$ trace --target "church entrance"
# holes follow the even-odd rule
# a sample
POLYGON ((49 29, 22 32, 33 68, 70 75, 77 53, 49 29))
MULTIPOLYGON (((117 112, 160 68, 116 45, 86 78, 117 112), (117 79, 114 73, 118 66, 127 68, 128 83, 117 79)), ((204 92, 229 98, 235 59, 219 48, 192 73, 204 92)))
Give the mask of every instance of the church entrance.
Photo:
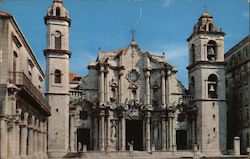
POLYGON ((138 150, 142 151, 143 149, 143 120, 126 120, 126 147, 127 151, 129 149, 128 145, 130 144, 128 143, 133 143, 133 146, 134 150, 138 150))
POLYGON ((87 145, 87 150, 90 150, 90 129, 86 129, 80 128, 78 129, 77 130, 77 150, 81 149, 82 150, 83 145, 87 145), (82 144, 79 144, 80 143, 82 144))
POLYGON ((176 130, 176 139, 177 149, 180 150, 187 149, 187 131, 185 130, 176 130))

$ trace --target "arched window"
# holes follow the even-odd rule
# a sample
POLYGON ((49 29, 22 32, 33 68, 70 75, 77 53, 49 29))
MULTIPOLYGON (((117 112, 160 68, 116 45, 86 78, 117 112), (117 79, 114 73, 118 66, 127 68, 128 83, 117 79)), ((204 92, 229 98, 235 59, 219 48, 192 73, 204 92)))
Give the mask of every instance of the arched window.
POLYGON ((214 31, 214 27, 212 23, 209 23, 208 28, 209 30, 207 31, 212 32, 214 31))
POLYGON ((55 80, 54 78, 55 83, 61 83, 61 75, 62 77, 61 71, 57 69, 56 71, 55 69, 55 80))
POLYGON ((215 61, 215 60, 217 57, 217 45, 215 41, 210 40, 207 45, 207 59, 210 61, 215 61))
POLYGON ((60 16, 61 14, 61 12, 59 7, 57 7, 56 10, 56 16, 60 16))
POLYGON ((208 97, 211 98, 217 98, 218 94, 217 96, 217 91, 218 79, 216 75, 212 74, 208 77, 208 97))
POLYGON ((61 49, 61 33, 58 31, 56 31, 55 34, 55 49, 61 49))
POLYGON ((194 64, 195 62, 195 48, 194 44, 192 44, 190 50, 190 52, 191 56, 190 54, 191 58, 191 64, 194 64))
POLYGON ((194 96, 195 94, 195 84, 194 77, 191 77, 190 86, 189 85, 190 95, 194 96))

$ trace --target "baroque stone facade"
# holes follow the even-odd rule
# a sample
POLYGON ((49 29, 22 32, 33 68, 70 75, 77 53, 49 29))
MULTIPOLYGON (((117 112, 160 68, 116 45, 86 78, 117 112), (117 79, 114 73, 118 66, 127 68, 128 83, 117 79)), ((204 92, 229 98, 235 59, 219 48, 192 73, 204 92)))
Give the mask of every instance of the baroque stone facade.
POLYGON ((248 111, 249 101, 244 90, 249 93, 249 88, 246 81, 239 86, 238 78, 244 78, 248 77, 245 68, 249 70, 249 37, 245 39, 226 54, 227 73, 225 82, 224 49, 224 37, 225 33, 217 29, 212 16, 205 11, 195 24, 191 36, 187 39, 189 46, 189 64, 187 68, 189 77, 189 90, 185 89, 176 77, 177 69, 166 62, 165 53, 161 56, 142 51, 134 39, 124 48, 108 51, 99 50, 96 61, 92 61, 88 66, 89 73, 83 77, 69 72, 69 61, 71 54, 69 47, 69 29, 71 22, 67 11, 63 6, 62 0, 54 0, 44 19, 47 30, 47 43, 44 53, 46 60, 46 71, 44 75, 35 57, 12 16, 0 11, 0 31, 1 35, 0 44, 0 143, 0 158, 48 158, 75 157, 99 158, 136 157, 154 158, 193 157, 203 157, 220 156, 228 154, 226 144, 230 149, 234 141, 234 154, 239 155, 239 139, 233 140, 236 135, 241 134, 242 152, 246 154, 246 149, 249 145, 249 132, 248 111), (239 97, 242 102, 243 95, 247 101, 241 104, 240 109, 235 109, 233 96, 239 97), (241 117, 240 128, 232 127, 231 123, 238 122, 237 116, 241 117), (43 85, 44 77, 46 77, 46 102, 43 95, 43 85), (226 90, 229 103, 228 110, 226 100, 226 90), (242 63, 236 60, 246 58, 242 63), (227 119, 227 109, 230 119, 227 119), (236 116, 232 113, 236 110, 236 116), (227 137, 227 128, 229 133, 227 137))
POLYGON ((24 158, 22 159, 31 158, 47 158, 47 125, 48 117, 50 114, 50 108, 45 99, 43 93, 44 74, 33 53, 16 22, 10 14, 0 11, 0 36, 1 34, 0 43, 0 158, 3 159, 24 158))
MULTIPOLYGON (((115 151, 119 150, 123 151, 129 149, 128 145, 133 143, 134 149, 137 150, 151 151, 152 146, 157 150, 163 151, 176 149, 176 132, 184 133, 181 137, 185 138, 186 128, 180 125, 185 125, 185 121, 181 122, 177 122, 176 108, 180 97, 172 93, 183 94, 185 90, 181 84, 176 78, 176 69, 167 63, 164 56, 156 56, 146 52, 142 52, 134 40, 127 46, 129 47, 106 52, 100 50, 98 54, 97 60, 93 62, 88 66, 89 70, 89 74, 83 78, 79 87, 83 92, 84 97, 72 100, 70 106, 70 125, 71 149, 76 151, 80 145, 87 145, 87 150, 111 151, 115 151)), ((179 146, 186 147, 185 142, 179 146)))

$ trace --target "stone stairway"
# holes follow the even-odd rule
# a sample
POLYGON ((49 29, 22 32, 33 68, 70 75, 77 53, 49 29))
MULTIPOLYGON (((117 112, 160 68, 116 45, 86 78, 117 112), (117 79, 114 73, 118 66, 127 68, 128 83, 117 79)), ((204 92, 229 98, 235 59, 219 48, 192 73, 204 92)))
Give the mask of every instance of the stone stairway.
POLYGON ((175 159, 180 158, 187 159, 198 158, 219 159, 247 159, 247 156, 228 156, 230 155, 222 156, 207 157, 203 157, 193 156, 196 155, 192 152, 194 151, 181 151, 175 152, 177 151, 159 152, 149 153, 145 151, 136 151, 128 152, 130 151, 118 152, 99 152, 89 151, 85 153, 77 152, 73 153, 69 153, 63 158, 81 159, 79 158, 92 159, 132 159, 130 158, 137 159, 175 159))

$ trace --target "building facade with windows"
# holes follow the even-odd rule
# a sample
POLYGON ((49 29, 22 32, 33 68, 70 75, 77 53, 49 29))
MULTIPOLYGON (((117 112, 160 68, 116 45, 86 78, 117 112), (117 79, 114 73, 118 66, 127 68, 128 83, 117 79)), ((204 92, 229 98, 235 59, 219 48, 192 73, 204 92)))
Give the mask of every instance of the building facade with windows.
POLYGON ((45 23, 47 27, 47 47, 44 51, 47 63, 46 73, 47 85, 46 96, 52 109, 52 115, 49 121, 49 157, 60 157, 69 153, 85 150, 100 152, 125 152, 133 145, 134 150, 147 152, 158 151, 167 154, 183 149, 190 149, 184 153, 176 153, 182 156, 196 155, 201 156, 218 156, 227 154, 227 113, 225 89, 224 44, 224 37, 225 33, 217 29, 212 16, 206 12, 201 15, 194 27, 192 34, 188 39, 190 60, 187 68, 189 73, 189 94, 177 79, 176 74, 177 70, 166 62, 165 55, 158 56, 142 51, 134 39, 127 47, 109 51, 99 50, 96 61, 91 62, 88 66, 89 72, 85 77, 81 78, 69 73, 69 59, 71 54, 69 50, 69 35, 70 19, 67 11, 63 6, 62 0, 54 0, 45 17, 45 23))
POLYGON ((225 33, 217 29, 212 16, 205 11, 194 26, 193 32, 187 40, 189 44, 189 66, 187 66, 189 78, 189 89, 190 95, 194 97, 190 102, 187 109, 188 121, 189 139, 191 144, 198 144, 199 149, 205 156, 213 154, 218 155, 227 153, 226 145, 227 133, 227 105, 225 95, 225 84, 224 51, 224 37, 225 33))
POLYGON ((241 140, 241 152, 246 155, 247 149, 250 145, 250 117, 249 119, 250 113, 250 36, 248 36, 245 38, 228 51, 225 55, 226 77, 226 95, 228 102, 228 146, 231 150, 233 146, 232 141, 233 137, 238 136, 241 140))
POLYGON ((4 12, 0 11, 0 159, 27 158, 47 158, 47 125, 48 117, 50 114, 50 108, 46 101, 43 93, 44 83, 44 78, 45 76, 34 54, 17 24, 12 15, 4 12))

